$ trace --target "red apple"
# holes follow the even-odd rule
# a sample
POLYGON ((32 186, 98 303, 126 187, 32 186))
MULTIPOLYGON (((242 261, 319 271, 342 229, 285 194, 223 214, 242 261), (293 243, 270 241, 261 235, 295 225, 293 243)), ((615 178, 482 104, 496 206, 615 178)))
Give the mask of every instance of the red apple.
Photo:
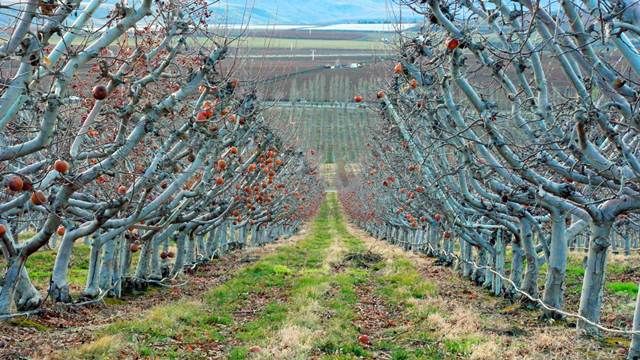
POLYGON ((16 175, 12 175, 9 179, 7 183, 8 188, 13 191, 22 191, 24 186, 24 182, 21 176, 16 175))
POLYGON ((47 201, 47 197, 46 196, 42 191, 36 191, 32 193, 31 198, 31 202, 35 205, 42 205, 47 201))
POLYGON ((369 336, 365 334, 363 334, 358 336, 358 342, 363 345, 370 345, 371 343, 369 336))
POLYGON ((137 243, 132 243, 129 248, 132 253, 138 252, 140 249, 140 245, 137 243))
POLYGON ((219 171, 224 171, 227 167, 226 161, 223 159, 219 159, 217 163, 217 167, 219 171))
POLYGON ((94 99, 98 100, 102 100, 106 98, 108 94, 107 92, 107 88, 105 86, 101 85, 95 85, 97 86, 93 87, 92 92, 94 99))
POLYGON ((451 38, 447 40, 446 45, 448 50, 453 50, 459 47, 460 43, 461 42, 457 39, 455 38, 451 38))
POLYGON ((54 163, 54 169, 58 172, 63 174, 67 173, 70 167, 69 163, 67 161, 58 159, 54 163))

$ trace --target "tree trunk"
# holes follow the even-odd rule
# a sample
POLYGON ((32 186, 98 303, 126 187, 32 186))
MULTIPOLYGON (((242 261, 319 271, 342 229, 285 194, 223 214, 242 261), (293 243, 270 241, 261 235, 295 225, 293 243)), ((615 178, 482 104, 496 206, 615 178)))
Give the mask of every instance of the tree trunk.
POLYGON ((483 271, 484 275, 484 280, 481 286, 488 289, 492 289, 494 275, 490 268, 495 268, 495 264, 493 262, 494 258, 490 252, 483 248, 482 251, 483 263, 484 267, 483 271))
POLYGON ((197 247, 196 258, 199 263, 206 263, 208 258, 207 259, 207 254, 206 247, 204 239, 204 234, 197 234, 196 237, 197 247))
MULTIPOLYGON (((610 243, 610 239, 612 224, 611 222, 595 223, 591 224, 591 236, 581 295, 579 310, 579 314, 589 320, 595 323, 599 323, 605 277, 607 252, 610 243)), ((582 320, 578 320, 578 328, 585 331, 587 334, 594 335, 598 334, 598 329, 582 320)))
POLYGON ((16 289, 16 297, 17 295, 16 306, 18 311, 27 311, 35 309, 39 307, 44 300, 37 289, 33 285, 30 279, 26 268, 22 266, 19 277, 18 282, 16 289))
POLYGON ((177 243, 176 258, 172 272, 172 275, 175 275, 183 271, 184 265, 185 267, 186 246, 185 242, 187 241, 187 236, 184 232, 180 232, 177 236, 177 243))
MULTIPOLYGON (((640 334, 633 334, 632 337, 630 346, 627 358, 629 360, 636 360, 640 359, 640 334)), ((632 331, 636 332, 640 331, 640 291, 639 291, 636 298, 636 303, 633 320, 633 324, 632 331)))
POLYGON ((461 243, 462 270, 462 276, 465 278, 470 278, 473 272, 473 268, 470 262, 472 254, 472 245, 461 239, 460 241, 461 243))
POLYGON ((149 258, 149 279, 159 281, 163 279, 163 274, 161 260, 159 255, 160 253, 160 248, 165 238, 168 238, 169 235, 162 233, 152 238, 149 242, 150 247, 149 258))
POLYGON ((83 296, 91 298, 96 298, 99 294, 99 281, 100 257, 101 247, 99 238, 96 233, 92 238, 90 254, 89 269, 85 288, 83 292, 83 296))
POLYGON ((207 256, 209 259, 213 259, 217 255, 218 243, 218 231, 219 233, 218 227, 214 227, 208 234, 207 247, 207 256))
POLYGON ((116 243, 115 239, 113 239, 108 241, 103 247, 103 252, 101 264, 100 269, 99 282, 99 286, 102 291, 106 291, 111 289, 113 285, 112 283, 114 263, 116 253, 115 249, 116 243))
POLYGON ((520 222, 520 235, 527 263, 522 290, 535 298, 538 296, 538 288, 537 281, 539 269, 533 238, 531 223, 524 217, 520 222))
MULTIPOLYGON (((524 251, 522 251, 522 247, 520 245, 520 236, 514 236, 511 245, 511 274, 509 278, 514 285, 519 289, 522 284, 522 273, 524 258, 524 251)), ((516 295, 515 289, 510 285, 510 291, 512 296, 516 295)))
POLYGON ((218 252, 220 256, 224 255, 227 251, 227 230, 228 226, 227 226, 226 222, 222 223, 218 230, 219 232, 218 252))
POLYGON ((56 302, 70 303, 71 299, 69 291, 68 278, 68 271, 74 243, 72 236, 64 236, 57 252, 53 269, 51 283, 49 289, 49 296, 56 302))
POLYGON ((0 291, 0 314, 10 314, 12 311, 16 289, 23 266, 26 259, 20 256, 17 256, 10 259, 8 268, 6 271, 3 285, 0 291))
POLYGON ((189 233, 187 237, 185 238, 186 242, 185 253, 185 263, 187 266, 191 266, 195 264, 196 254, 196 240, 194 235, 190 228, 189 233))
POLYGON ((628 231, 625 230, 622 235, 624 244, 624 254, 625 256, 629 256, 631 253, 631 245, 628 231))
MULTIPOLYGON (((503 230, 498 230, 496 237, 496 241, 494 246, 495 252, 494 260, 495 268, 496 272, 504 277, 505 255, 505 248, 503 238, 503 230)), ((502 283, 502 279, 500 276, 494 275, 493 284, 493 291, 494 295, 498 296, 502 294, 503 285, 502 283)))
MULTIPOLYGON (((563 309, 564 294, 563 290, 564 286, 567 262, 568 251, 567 244, 565 215, 554 210, 551 214, 552 225, 550 249, 550 254, 543 298, 544 303, 549 306, 560 309, 563 309)), ((552 311, 545 310, 545 316, 560 320, 563 316, 559 313, 552 311)))

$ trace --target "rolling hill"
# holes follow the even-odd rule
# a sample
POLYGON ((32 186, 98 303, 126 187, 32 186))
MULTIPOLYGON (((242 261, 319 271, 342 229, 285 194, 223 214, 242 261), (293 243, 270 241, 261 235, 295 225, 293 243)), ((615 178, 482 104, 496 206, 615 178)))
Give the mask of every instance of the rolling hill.
POLYGON ((397 17, 398 6, 387 0, 361 0, 357 1, 331 0, 316 1, 300 0, 223 0, 213 6, 215 14, 228 17, 230 23, 246 23, 249 16, 251 24, 318 24, 375 20, 391 20, 397 17), (247 7, 251 9, 250 13, 245 12, 247 7))

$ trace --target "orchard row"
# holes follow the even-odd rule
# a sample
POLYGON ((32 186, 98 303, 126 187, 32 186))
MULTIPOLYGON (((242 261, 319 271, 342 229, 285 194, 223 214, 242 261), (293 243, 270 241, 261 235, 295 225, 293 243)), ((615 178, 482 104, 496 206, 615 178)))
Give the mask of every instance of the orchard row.
MULTIPOLYGON (((634 21, 637 7, 607 2, 560 2, 553 14, 533 1, 519 0, 510 5, 500 1, 428 1, 402 1, 424 16, 425 24, 417 36, 403 40, 396 66, 389 70, 393 77, 389 87, 371 96, 378 99, 381 119, 362 164, 362 171, 343 184, 341 198, 351 218, 376 236, 440 256, 444 263, 458 263, 461 274, 493 289, 494 293, 544 304, 547 317, 561 318, 565 316, 567 266, 570 246, 585 246, 588 250, 577 312, 578 328, 589 333, 600 332, 607 262, 613 244, 629 253, 638 239, 638 211, 640 207, 639 97, 640 53, 635 45, 640 34, 634 21), (510 269, 505 269, 505 256, 510 260, 510 269), (548 266, 542 279, 542 265, 548 266)), ((640 353, 640 335, 634 335, 628 358, 636 358, 640 353)), ((633 330, 640 330, 640 305, 636 305, 633 330)))
POLYGON ((230 43, 212 43, 206 25, 210 15, 206 3, 198 1, 141 1, 130 7, 115 4, 104 27, 92 28, 102 2, 95 0, 81 6, 80 1, 36 7, 37 2, 15 6, 16 18, 9 40, 0 49, 1 72, 10 75, 0 90, 0 247, 6 267, 0 292, 0 315, 39 308, 44 297, 31 283, 25 261, 38 250, 49 247, 57 250, 48 290, 51 301, 74 302, 68 283, 74 245, 81 240, 90 245, 89 269, 82 297, 121 296, 129 290, 171 280, 186 270, 239 246, 263 244, 294 233, 302 222, 314 214, 322 196, 322 186, 317 171, 317 160, 306 155, 264 122, 255 89, 245 87, 233 76, 236 63, 226 59, 230 43))

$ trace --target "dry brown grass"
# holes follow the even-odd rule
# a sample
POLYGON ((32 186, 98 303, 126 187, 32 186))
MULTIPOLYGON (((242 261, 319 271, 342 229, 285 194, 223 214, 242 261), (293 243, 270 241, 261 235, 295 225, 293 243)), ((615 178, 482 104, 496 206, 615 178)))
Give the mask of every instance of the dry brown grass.
MULTIPOLYGON (((347 250, 343 243, 340 241, 336 241, 334 240, 328 250, 325 258, 323 262, 323 269, 328 270, 332 265, 337 264, 341 261, 345 254, 347 250)), ((331 234, 335 239, 336 235, 335 230, 331 230, 331 234)))
MULTIPOLYGON (((571 360, 624 358, 622 352, 609 348, 603 348, 597 341, 580 337, 574 329, 558 326, 549 326, 537 320, 534 314, 530 314, 523 310, 515 315, 506 315, 500 313, 502 299, 494 297, 459 276, 450 269, 443 269, 433 264, 434 260, 420 254, 405 251, 401 248, 373 238, 361 230, 349 225, 349 231, 355 235, 359 236, 371 250, 383 254, 387 259, 402 257, 410 259, 418 268, 422 269, 428 280, 434 282, 438 289, 437 295, 421 299, 411 299, 412 311, 421 316, 426 317, 428 326, 441 340, 462 341, 469 340, 478 342, 471 346, 470 359, 556 359, 571 360), (508 329, 520 328, 526 332, 515 336, 505 334, 508 329)), ((619 261, 634 261, 632 256, 613 255, 612 259, 619 261)))
MULTIPOLYGON (((291 324, 287 324, 283 328, 279 330, 275 337, 264 350, 258 353, 253 357, 256 359, 306 359, 313 348, 315 340, 323 335, 321 330, 312 330, 309 328, 291 324)), ((305 319, 309 321, 313 319, 305 319)))

